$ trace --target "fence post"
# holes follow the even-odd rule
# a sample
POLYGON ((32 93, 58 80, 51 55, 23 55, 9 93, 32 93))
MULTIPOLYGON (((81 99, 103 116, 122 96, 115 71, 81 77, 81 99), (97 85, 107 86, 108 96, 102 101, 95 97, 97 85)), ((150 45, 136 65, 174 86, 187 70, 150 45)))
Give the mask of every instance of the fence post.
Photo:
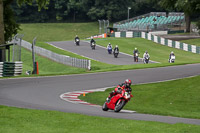
POLYGON ((88 70, 91 70, 91 60, 88 60, 88 70))

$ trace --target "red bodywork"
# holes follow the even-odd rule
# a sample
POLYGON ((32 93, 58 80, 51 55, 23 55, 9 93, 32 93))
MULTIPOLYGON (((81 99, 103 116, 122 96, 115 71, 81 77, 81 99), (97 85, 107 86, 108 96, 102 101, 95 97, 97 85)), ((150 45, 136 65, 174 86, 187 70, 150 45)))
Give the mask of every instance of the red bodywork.
MULTIPOLYGON (((124 94, 126 93, 125 89, 122 88, 122 93, 120 94, 118 94, 111 98, 111 99, 109 103, 106 103, 107 107, 112 110, 114 110, 117 102, 120 102, 122 100, 126 101, 126 104, 131 98, 132 97, 134 96, 129 92, 128 92, 130 95, 130 97, 128 97, 124 94)), ((116 87, 115 89, 117 89, 116 87)))

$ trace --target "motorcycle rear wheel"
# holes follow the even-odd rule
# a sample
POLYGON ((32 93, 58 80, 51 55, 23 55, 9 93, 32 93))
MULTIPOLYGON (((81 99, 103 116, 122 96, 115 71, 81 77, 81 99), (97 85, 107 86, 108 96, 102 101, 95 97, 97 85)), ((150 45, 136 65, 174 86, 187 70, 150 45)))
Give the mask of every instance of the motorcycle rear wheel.
MULTIPOLYGON (((125 101, 124 99, 118 99, 121 100, 119 104, 117 104, 116 105, 114 110, 115 112, 119 112, 124 106, 126 102, 125 101)), ((118 101, 116 102, 118 103, 118 101)))
POLYGON ((102 107, 103 112, 104 111, 108 111, 108 106, 107 108, 106 102, 105 102, 102 107))

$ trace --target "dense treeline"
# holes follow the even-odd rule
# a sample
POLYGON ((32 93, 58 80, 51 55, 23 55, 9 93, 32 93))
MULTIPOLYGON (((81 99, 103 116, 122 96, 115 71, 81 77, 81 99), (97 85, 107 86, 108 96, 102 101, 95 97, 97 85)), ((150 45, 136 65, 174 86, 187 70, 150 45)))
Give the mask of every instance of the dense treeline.
POLYGON ((127 18, 128 7, 131 7, 130 13, 130 17, 134 17, 140 15, 154 11, 165 11, 165 10, 161 8, 158 4, 154 3, 149 0, 96 0, 50 0, 48 4, 45 9, 42 9, 39 13, 38 10, 37 3, 32 3, 32 5, 23 4, 20 8, 15 1, 12 5, 12 7, 17 17, 17 22, 27 23, 30 22, 69 22, 96 21, 99 19, 107 19, 113 22, 115 21, 119 21, 127 18))

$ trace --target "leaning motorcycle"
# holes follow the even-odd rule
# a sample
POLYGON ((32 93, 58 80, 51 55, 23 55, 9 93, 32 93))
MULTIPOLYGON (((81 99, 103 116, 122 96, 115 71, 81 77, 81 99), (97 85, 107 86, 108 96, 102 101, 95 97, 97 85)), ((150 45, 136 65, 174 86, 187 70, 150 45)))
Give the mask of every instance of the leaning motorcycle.
POLYGON ((119 112, 126 104, 127 102, 128 104, 128 100, 129 102, 132 96, 133 98, 133 96, 130 91, 126 91, 125 89, 122 89, 122 93, 120 94, 118 94, 112 97, 109 101, 107 99, 106 102, 103 104, 102 109, 104 111, 108 111, 110 108, 110 110, 114 110, 115 112, 119 112))

